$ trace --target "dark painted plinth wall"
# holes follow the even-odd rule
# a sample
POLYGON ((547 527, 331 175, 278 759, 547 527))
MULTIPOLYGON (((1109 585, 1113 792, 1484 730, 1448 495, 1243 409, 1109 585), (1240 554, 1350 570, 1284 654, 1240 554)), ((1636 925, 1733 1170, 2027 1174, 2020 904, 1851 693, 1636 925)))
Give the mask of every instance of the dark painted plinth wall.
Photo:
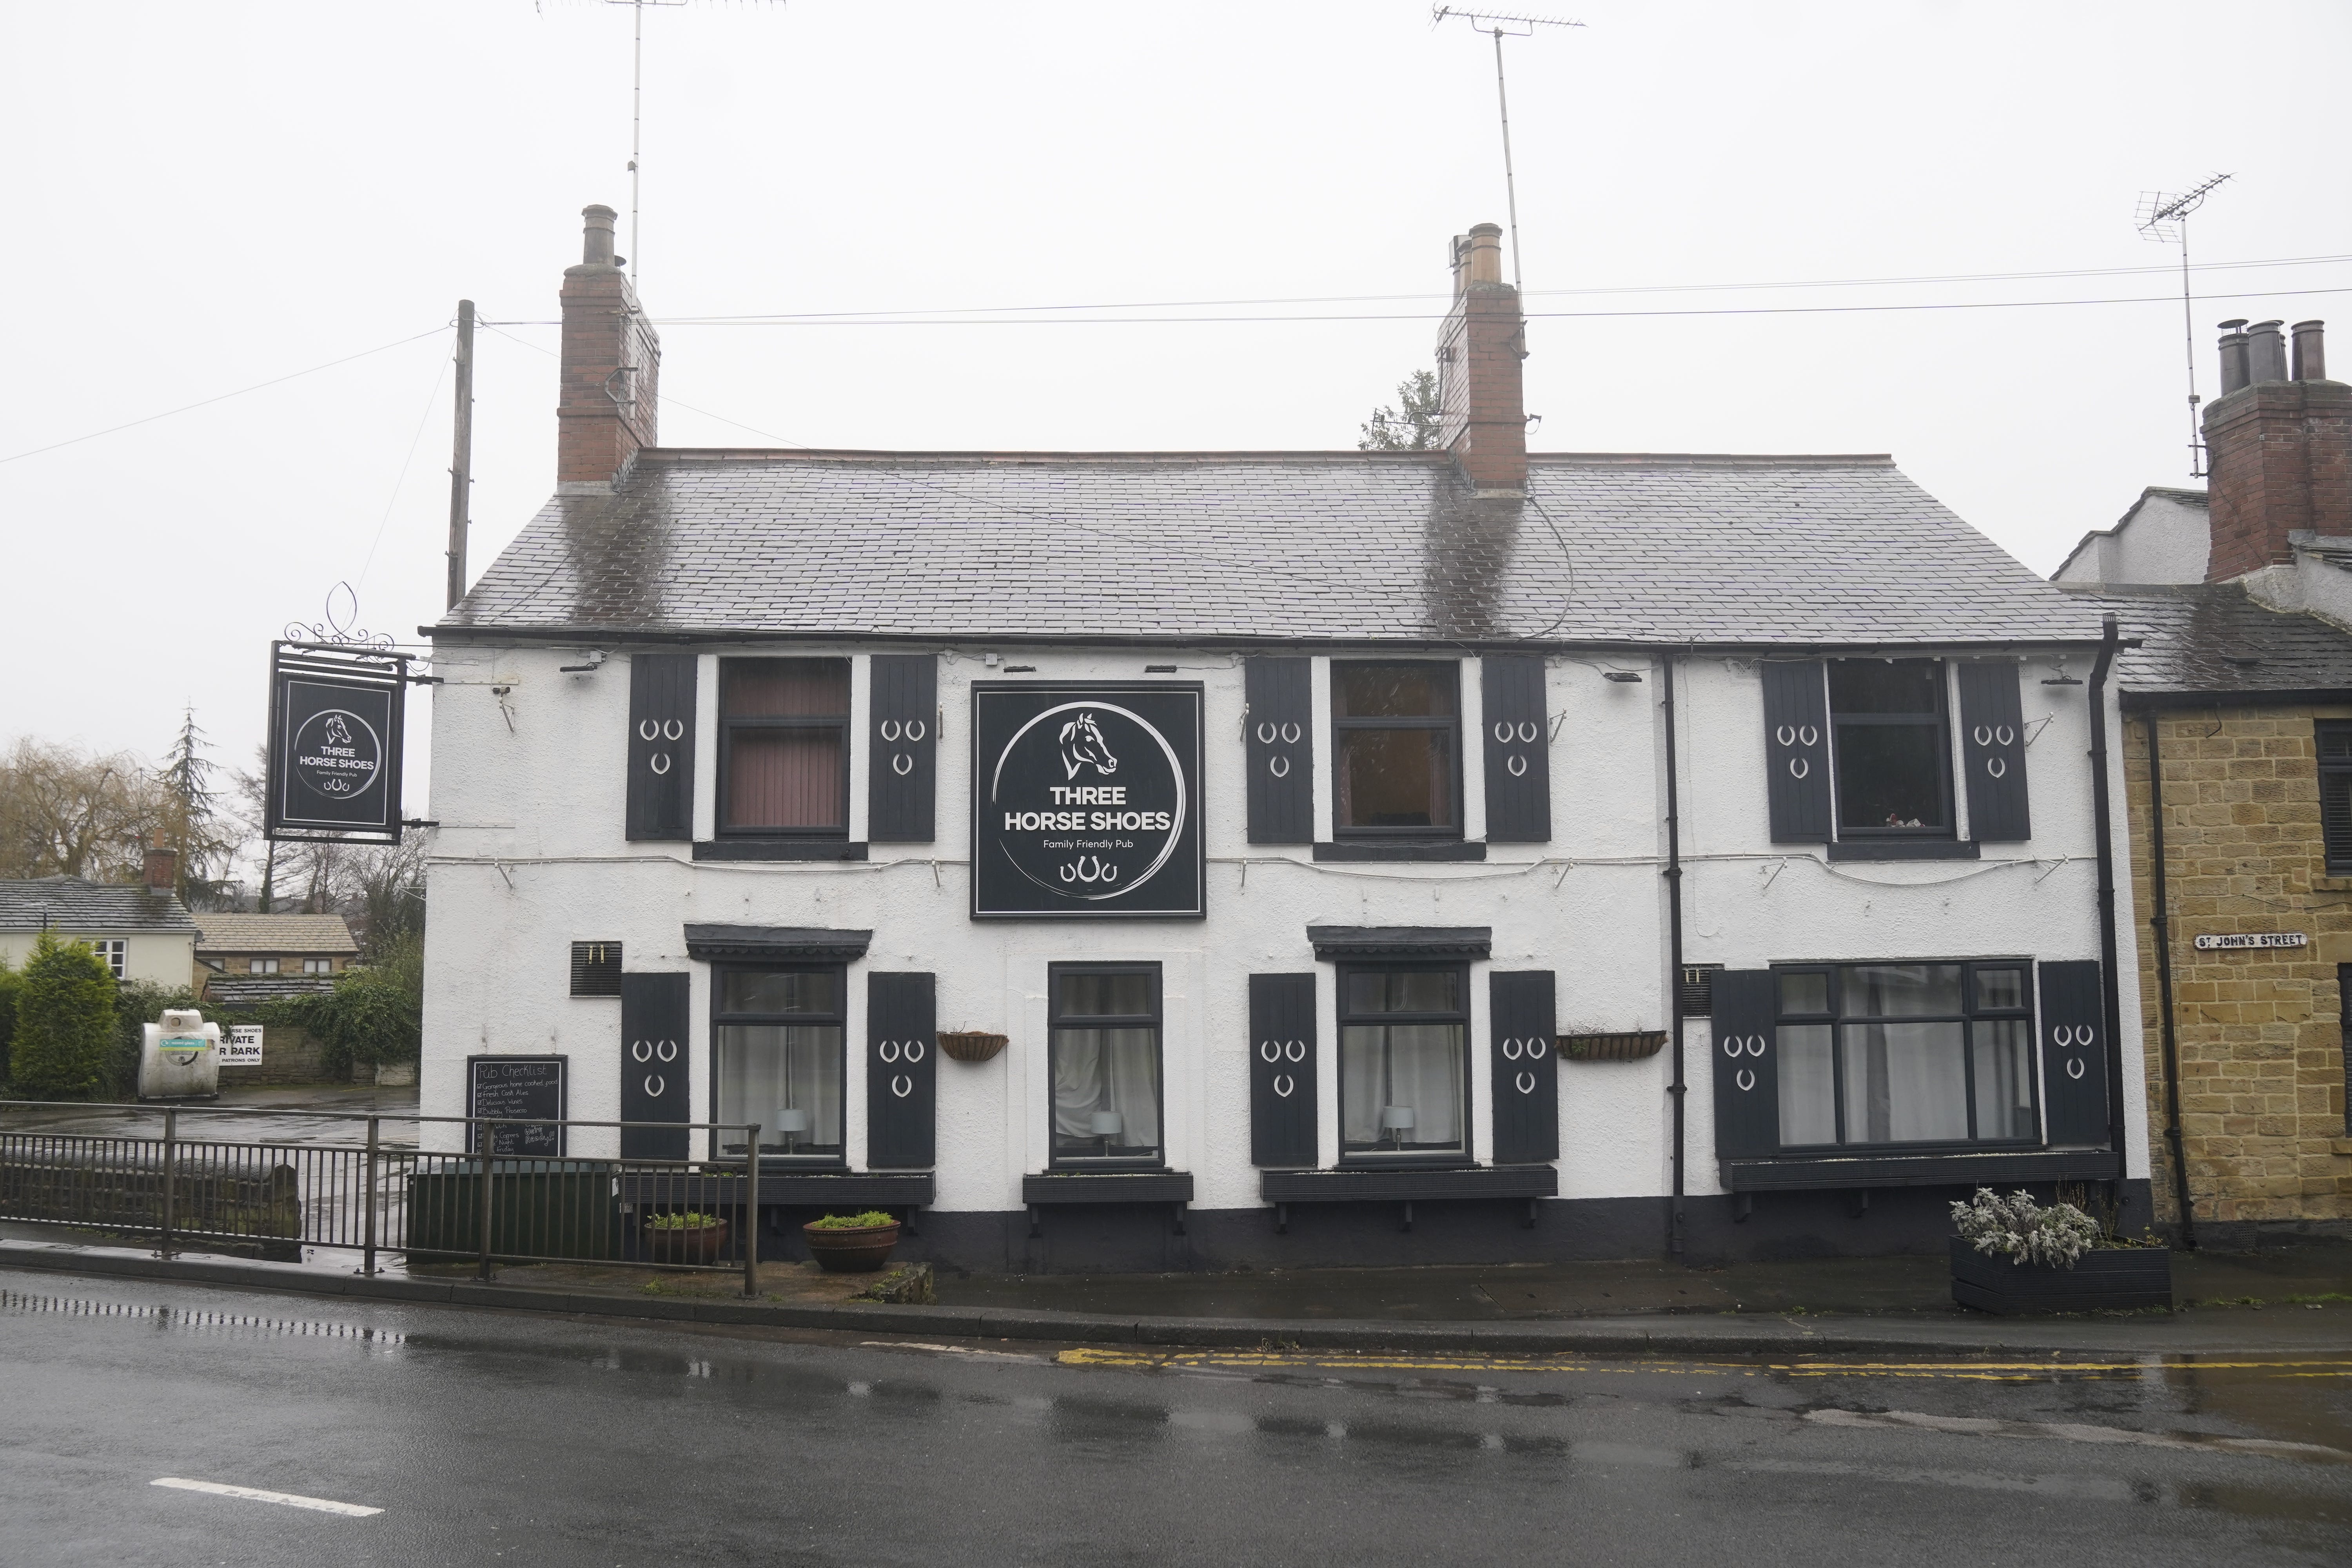
MULTIPOLYGON (((1298 1205, 1290 1208, 1288 1234, 1276 1234, 1272 1208, 1188 1211, 1185 1236, 1175 1235, 1167 1207, 1080 1206, 1044 1210, 1040 1236, 1031 1239, 1026 1212, 921 1212, 918 1236, 903 1238, 895 1258, 975 1273, 1057 1274, 1218 1271, 1239 1268, 1552 1263, 1660 1257, 1667 1251, 1665 1198, 1542 1200, 1533 1229, 1523 1227, 1524 1202, 1423 1203, 1415 1206, 1413 1231, 1403 1233, 1397 1205, 1298 1205)), ((1956 1188, 1878 1190, 1859 1216, 1845 1192, 1759 1194, 1748 1218, 1739 1220, 1729 1196, 1690 1198, 1685 1260, 1696 1265, 1738 1260, 1944 1253, 1950 1232, 1949 1204, 1968 1192, 1956 1188)), ((2122 1228, 2134 1233, 2152 1220, 2148 1184, 2143 1178, 2123 1184, 2122 1228)), ((763 1257, 798 1260, 807 1256, 796 1225, 810 1213, 762 1236, 763 1257)))

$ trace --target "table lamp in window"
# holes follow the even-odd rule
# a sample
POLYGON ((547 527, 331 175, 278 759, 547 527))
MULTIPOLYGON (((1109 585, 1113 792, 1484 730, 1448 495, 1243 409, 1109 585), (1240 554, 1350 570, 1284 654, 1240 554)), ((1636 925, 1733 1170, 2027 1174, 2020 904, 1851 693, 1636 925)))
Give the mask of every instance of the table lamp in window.
POLYGON ((1090 1123, 1092 1134, 1103 1141, 1103 1155, 1109 1156, 1112 1143, 1123 1131, 1123 1118, 1119 1112, 1097 1110, 1091 1113, 1090 1123))
POLYGON ((783 1151, 788 1155, 795 1152, 795 1142, 809 1131, 809 1115, 805 1110, 788 1107, 779 1107, 771 1112, 771 1123, 781 1139, 783 1151))
POLYGON ((1388 1106, 1383 1108, 1381 1115, 1381 1128, 1390 1138, 1392 1147, 1400 1148, 1416 1124, 1415 1108, 1409 1106, 1388 1106))

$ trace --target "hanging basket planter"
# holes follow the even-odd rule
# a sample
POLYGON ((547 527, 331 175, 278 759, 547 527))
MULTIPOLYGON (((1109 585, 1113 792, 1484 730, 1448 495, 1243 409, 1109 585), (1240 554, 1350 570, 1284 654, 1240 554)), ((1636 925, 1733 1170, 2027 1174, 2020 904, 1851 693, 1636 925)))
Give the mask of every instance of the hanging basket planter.
POLYGON ((1653 1057, 1664 1046, 1668 1037, 1664 1031, 1628 1031, 1622 1032, 1568 1035, 1558 1037, 1557 1044, 1561 1056, 1571 1061, 1627 1062, 1653 1057))
POLYGON ((1008 1043, 1008 1037, 1004 1034, 972 1031, 941 1031, 937 1036, 939 1047, 948 1057, 960 1061, 977 1063, 991 1060, 1002 1052, 1008 1043))

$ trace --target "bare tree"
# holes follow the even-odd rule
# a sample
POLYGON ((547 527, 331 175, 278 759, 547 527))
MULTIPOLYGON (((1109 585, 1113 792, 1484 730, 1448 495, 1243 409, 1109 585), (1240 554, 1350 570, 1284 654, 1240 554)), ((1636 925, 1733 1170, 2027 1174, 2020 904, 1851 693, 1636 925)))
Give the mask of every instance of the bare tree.
POLYGON ((135 880, 141 873, 143 846, 165 815, 158 776, 131 752, 95 756, 73 747, 25 737, 0 762, 0 876, 29 878, 60 874, 101 881, 135 880))

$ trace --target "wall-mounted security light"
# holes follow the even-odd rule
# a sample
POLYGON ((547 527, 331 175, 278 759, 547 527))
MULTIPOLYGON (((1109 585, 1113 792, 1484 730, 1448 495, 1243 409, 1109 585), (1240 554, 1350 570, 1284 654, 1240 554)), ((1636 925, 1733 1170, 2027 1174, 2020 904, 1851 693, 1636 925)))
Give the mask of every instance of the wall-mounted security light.
POLYGON ((599 669, 608 658, 605 650, 598 648, 589 650, 586 656, 586 662, 572 666, 559 667, 559 673, 592 673, 599 669))
POLYGON ((1615 683, 1640 683, 1643 678, 1637 670, 1604 670, 1603 675, 1604 679, 1615 683))

